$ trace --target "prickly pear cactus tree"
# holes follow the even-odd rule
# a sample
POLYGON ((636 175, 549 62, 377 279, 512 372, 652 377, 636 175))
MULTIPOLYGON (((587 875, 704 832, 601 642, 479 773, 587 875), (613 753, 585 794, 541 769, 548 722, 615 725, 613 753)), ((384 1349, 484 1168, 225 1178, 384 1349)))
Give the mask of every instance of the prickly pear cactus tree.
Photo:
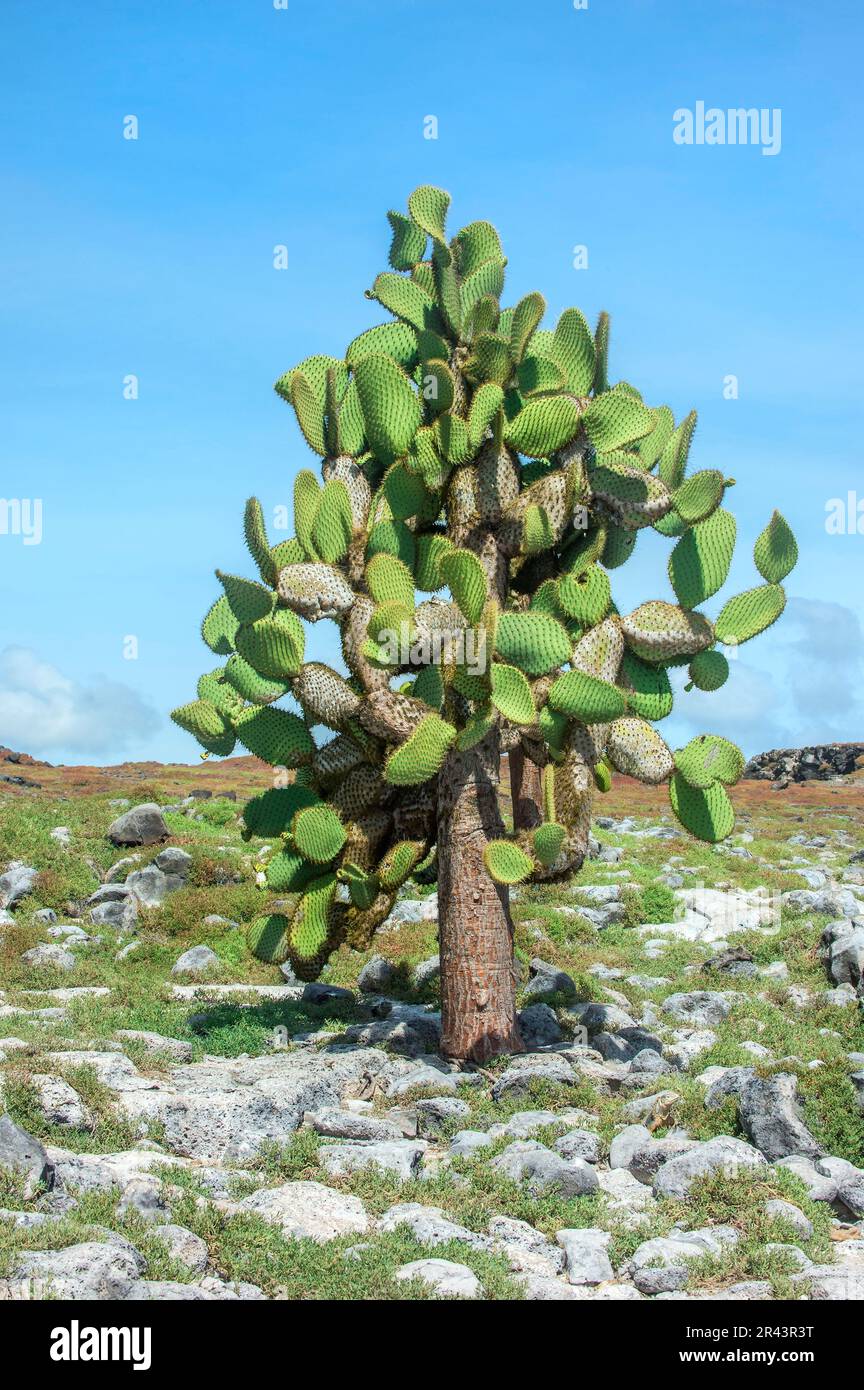
POLYGON ((410 195, 407 215, 391 211, 390 266, 366 293, 391 316, 353 339, 342 356, 311 355, 275 383, 321 467, 295 477, 293 538, 271 546, 257 500, 246 503, 245 534, 258 579, 217 572, 223 591, 203 621, 203 638, 223 663, 200 678, 196 699, 172 714, 212 755, 227 756, 237 743, 276 768, 297 770, 245 806, 246 835, 277 842, 266 869, 269 905, 248 929, 249 946, 264 961, 290 962, 300 978, 313 979, 341 942, 365 950, 393 907, 399 887, 416 871, 438 875, 444 1052, 477 1060, 521 1047, 515 1015, 509 885, 565 879, 579 871, 586 856, 593 794, 608 789, 614 770, 649 784, 668 783, 672 809, 688 832, 712 842, 730 834, 734 816, 727 789, 742 774, 743 756, 727 739, 705 734, 673 752, 655 727, 672 709, 669 668, 687 664, 690 688, 717 690, 729 675, 721 645, 747 642, 780 617, 784 604, 783 580, 797 560, 795 538, 777 512, 756 543, 754 557, 762 582, 727 602, 714 622, 699 610, 727 580, 736 534, 735 517, 722 505, 731 481, 715 470, 687 471, 695 414, 676 424, 668 406, 650 407, 632 385, 608 378, 609 317, 601 315, 594 333, 576 307, 547 328, 539 292, 501 308, 506 263, 495 227, 476 221, 449 238, 444 229, 450 195, 427 185, 410 195), (648 528, 669 539, 668 592, 622 615, 612 596, 612 579, 648 528), (339 627, 345 674, 307 657, 306 626, 328 619, 339 627), (501 751, 510 753, 519 784, 517 827, 507 835, 498 806, 501 751))

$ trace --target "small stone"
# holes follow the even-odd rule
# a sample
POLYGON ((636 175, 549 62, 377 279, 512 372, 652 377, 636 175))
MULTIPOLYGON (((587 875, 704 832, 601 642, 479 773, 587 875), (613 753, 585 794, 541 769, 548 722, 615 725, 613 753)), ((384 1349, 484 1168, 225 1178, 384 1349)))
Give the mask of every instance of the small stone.
POLYGON ((114 844, 120 846, 153 844, 168 838, 170 833, 158 805, 154 803, 143 803, 120 815, 108 828, 106 835, 114 844))
POLYGON ((0 878, 0 908, 9 909, 23 898, 31 893, 35 887, 38 879, 38 870, 19 861, 12 861, 0 878))
POLYGON ((364 965, 359 974, 357 982, 358 988, 362 993, 377 994, 385 994, 392 987, 397 976, 396 966, 382 956, 375 956, 364 965))
POLYGON ((77 961, 74 955, 63 947, 52 943, 42 943, 22 953, 20 959, 29 966, 40 969, 44 968, 69 972, 75 969, 77 965, 77 961))
POLYGON ((572 1284, 599 1284, 614 1278, 614 1272, 607 1253, 611 1233, 596 1228, 560 1229, 556 1234, 556 1239, 564 1251, 568 1281, 572 1284))
POLYGON ((400 1282, 418 1279, 432 1288, 440 1295, 465 1298, 478 1298, 485 1292, 480 1282, 469 1267, 448 1260, 426 1259, 411 1262, 397 1269, 394 1278, 400 1282))
POLYGON ((50 1188, 54 1185, 54 1167, 41 1143, 19 1126, 5 1113, 0 1118, 0 1169, 10 1169, 22 1172, 25 1176, 25 1195, 27 1199, 34 1196, 40 1185, 50 1188))
POLYGON ((220 967, 220 959, 211 948, 205 945, 198 945, 187 950, 179 957, 172 968, 172 975, 200 975, 220 967))

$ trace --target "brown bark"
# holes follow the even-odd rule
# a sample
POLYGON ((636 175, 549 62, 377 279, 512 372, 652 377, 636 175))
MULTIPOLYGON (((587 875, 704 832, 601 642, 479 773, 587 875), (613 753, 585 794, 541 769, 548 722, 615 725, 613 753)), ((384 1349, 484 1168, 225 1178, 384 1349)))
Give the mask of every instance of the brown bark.
POLYGON ((543 798, 541 769, 530 759, 526 757, 522 748, 517 746, 508 755, 514 830, 537 828, 543 821, 543 798))
POLYGON ((487 841, 504 835, 498 800, 500 741, 497 728, 471 750, 450 752, 440 775, 438 810, 439 908, 442 1009, 442 1054, 481 1063, 494 1056, 524 1050, 516 1019, 513 932, 508 889, 492 881, 482 860, 487 841))

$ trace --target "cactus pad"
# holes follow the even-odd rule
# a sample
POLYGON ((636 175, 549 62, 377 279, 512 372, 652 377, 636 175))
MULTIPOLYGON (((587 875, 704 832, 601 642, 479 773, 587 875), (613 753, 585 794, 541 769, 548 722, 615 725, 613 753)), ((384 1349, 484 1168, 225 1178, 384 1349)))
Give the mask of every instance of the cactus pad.
POLYGON ((456 738, 456 727, 431 712, 423 720, 406 741, 392 753, 385 765, 384 774, 387 781, 398 786, 416 785, 426 781, 437 773, 443 762, 449 748, 456 738))
POLYGON ((519 725, 532 725, 536 719, 536 709, 530 685, 522 671, 511 665, 493 662, 490 670, 492 703, 509 722, 519 725))
POLYGON ((705 789, 693 788, 680 773, 676 770, 670 782, 670 803, 674 813, 684 828, 697 838, 710 843, 715 843, 727 837, 734 827, 734 810, 723 785, 716 781, 705 789))
POLYGON ((531 876, 534 866, 532 858, 514 841, 500 839, 489 841, 484 848, 483 857, 486 870, 495 882, 502 885, 513 885, 524 881, 531 876))
POLYGON ((549 703, 552 708, 585 724, 606 723, 622 716, 626 708, 625 698, 621 691, 609 682, 576 670, 565 673, 556 680, 549 693, 549 703))
POLYGON ((785 579, 797 563, 798 553, 798 546, 790 527, 779 512, 775 510, 768 524, 756 540, 754 547, 754 559, 760 575, 770 584, 779 584, 785 579))
POLYGON ((497 654, 505 661, 532 675, 540 675, 569 661, 572 649, 572 642, 563 626, 553 617, 539 612, 525 613, 508 613, 501 614, 498 622, 495 643, 497 654))
POLYGON ((786 599, 783 588, 778 584, 766 584, 747 591, 729 600, 716 620, 716 638, 725 645, 735 645, 751 639, 774 623, 784 610, 786 599))

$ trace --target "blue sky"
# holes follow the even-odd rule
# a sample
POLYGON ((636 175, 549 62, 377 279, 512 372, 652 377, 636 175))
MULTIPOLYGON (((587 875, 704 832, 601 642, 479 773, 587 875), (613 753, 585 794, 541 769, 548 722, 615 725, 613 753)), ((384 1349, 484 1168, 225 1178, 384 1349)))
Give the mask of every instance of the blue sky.
MULTIPOLYGON (((568 0, 439 0, 435 7, 410 0, 196 0, 75 6, 6 0, 0 25, 3 215, 0 231, 0 380, 2 497, 42 500, 42 543, 0 533, 0 741, 56 762, 196 759, 195 744, 167 720, 212 662, 197 627, 217 591, 213 568, 250 572, 241 537, 242 502, 255 492, 269 514, 290 500, 293 475, 312 458, 271 381, 310 352, 342 352, 352 336, 382 316, 362 295, 387 260, 387 208, 403 208, 413 186, 434 181, 453 193, 452 229, 480 216, 497 223, 509 260, 506 302, 540 288, 553 321, 568 304, 613 315, 612 375, 637 384, 649 402, 700 414, 692 461, 734 475, 740 542, 728 594, 756 582, 751 543, 777 504, 797 531, 802 555, 783 622, 739 654, 730 683, 715 697, 686 696, 664 730, 673 741, 705 727, 735 736, 748 752, 792 742, 864 738, 861 703, 863 535, 826 533, 826 503, 864 486, 860 463, 861 298, 860 7, 834 0, 815 6, 802 0, 592 0, 580 11, 568 0), (753 146, 675 144, 673 112, 705 106, 780 109, 782 145, 774 157, 753 146), (573 246, 588 246, 588 269, 573 269, 573 246), (288 269, 272 268, 276 244, 288 246, 288 269), (138 400, 123 399, 126 375, 139 377, 138 400), (139 139, 122 138, 126 116, 138 117, 139 139), (724 399, 724 377, 738 377, 738 399, 724 399), (426 116, 438 117, 438 139, 423 139, 426 116), (123 656, 127 637, 137 638, 137 658, 123 656)), ((664 543, 653 537, 613 583, 619 607, 667 593, 664 543)), ((331 656, 334 643, 316 628, 308 650, 331 656)))

